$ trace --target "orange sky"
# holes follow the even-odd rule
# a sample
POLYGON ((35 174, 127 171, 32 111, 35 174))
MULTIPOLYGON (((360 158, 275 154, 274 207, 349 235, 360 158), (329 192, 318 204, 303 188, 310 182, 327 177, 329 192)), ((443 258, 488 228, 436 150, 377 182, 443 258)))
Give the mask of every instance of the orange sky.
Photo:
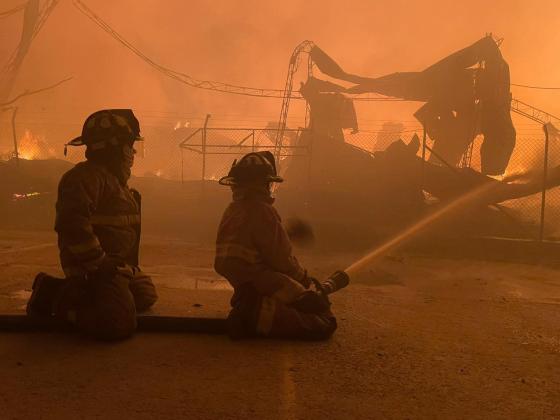
MULTIPOLYGON (((319 1, 215 0, 211 2, 200 0, 85 0, 87 4, 132 42, 160 63, 196 77, 258 87, 283 88, 290 51, 303 39, 312 40, 334 58, 348 71, 370 76, 376 76, 397 71, 421 70, 444 56, 473 42, 490 32, 505 39, 501 50, 510 65, 512 82, 560 86, 558 20, 560 5, 558 0, 523 1, 511 0, 428 1, 374 0, 319 1)), ((21 102, 22 120, 61 124, 61 136, 70 135, 89 113, 102 107, 134 107, 145 124, 158 124, 162 118, 173 120, 177 112, 190 119, 212 113, 218 125, 259 124, 278 117, 280 106, 279 100, 249 98, 198 90, 182 85, 159 74, 113 40, 73 7, 70 0, 62 0, 35 41, 23 67, 14 92, 47 85, 69 76, 75 77, 71 82, 53 91, 21 102)), ((411 114, 418 104, 361 104, 358 111, 362 126, 377 127, 383 119, 413 120, 411 114)), ((513 87, 514 96, 560 116, 560 91, 533 91, 513 87)), ((17 43, 21 18, 20 14, 0 21, 0 58, 3 63, 17 43)), ((20 4, 22 0, 0 0, 0 11, 20 4)), ((294 125, 301 121, 301 111, 295 108, 291 114, 294 125)), ((524 121, 520 129, 530 126, 524 121)))

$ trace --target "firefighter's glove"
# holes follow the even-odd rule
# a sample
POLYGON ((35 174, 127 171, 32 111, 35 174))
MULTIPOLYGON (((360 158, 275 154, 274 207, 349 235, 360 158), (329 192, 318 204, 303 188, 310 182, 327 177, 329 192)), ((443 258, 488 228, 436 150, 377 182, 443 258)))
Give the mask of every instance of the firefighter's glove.
POLYGON ((320 314, 329 311, 330 303, 327 297, 321 294, 317 293, 313 291, 306 291, 297 298, 291 305, 294 308, 301 312, 306 313, 320 314))
POLYGON ((109 257, 107 257, 103 259, 103 260, 96 271, 98 274, 107 275, 113 275, 117 273, 117 266, 119 265, 117 260, 113 258, 109 257))
POLYGON ((306 270, 303 277, 299 282, 303 287, 307 289, 313 284, 315 279, 307 274, 307 272, 306 270))
POLYGON ((131 273, 131 268, 126 266, 121 260, 112 257, 106 256, 102 261, 96 270, 88 275, 92 277, 98 277, 111 278, 119 273, 127 275, 130 270, 131 273))

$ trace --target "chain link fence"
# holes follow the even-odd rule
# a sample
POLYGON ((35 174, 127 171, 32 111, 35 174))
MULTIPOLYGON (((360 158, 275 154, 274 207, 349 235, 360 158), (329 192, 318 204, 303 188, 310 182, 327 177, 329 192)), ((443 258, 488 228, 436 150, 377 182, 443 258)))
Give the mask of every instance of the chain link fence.
POLYGON ((191 134, 180 143, 181 163, 181 180, 184 182, 188 180, 218 180, 229 172, 233 161, 250 152, 269 151, 276 155, 280 172, 288 166, 288 160, 300 159, 304 162, 309 162, 311 155, 309 147, 297 145, 297 140, 305 130, 301 129, 287 129, 283 131, 282 148, 276 149, 276 138, 279 133, 278 129, 264 128, 260 129, 248 128, 201 128, 191 134))
MULTIPOLYGON (((145 133, 146 143, 141 147, 132 174, 142 177, 153 177, 184 182, 206 180, 217 180, 228 173, 233 161, 252 151, 270 150, 279 157, 281 172, 295 159, 308 166, 312 159, 311 146, 298 146, 298 140, 305 130, 301 129, 285 130, 279 155, 275 147, 278 128, 184 128, 169 135, 170 131, 145 133)), ((530 134, 517 136, 516 145, 505 173, 495 179, 520 183, 540 179, 544 187, 544 170, 549 173, 560 164, 560 139, 555 135, 551 135, 547 143, 544 135, 530 134)), ((556 187, 545 191, 541 188, 539 192, 526 197, 510 200, 500 204, 501 210, 527 227, 525 237, 529 239, 560 239, 560 188, 556 187)), ((39 131, 32 128, 18 131, 18 157, 24 159, 63 159, 74 164, 84 159, 84 148, 68 148, 67 157, 63 153, 63 141, 54 145, 45 138, 34 133, 39 131)), ((394 124, 377 131, 362 131, 355 133, 345 132, 345 142, 370 154, 385 149, 391 142, 402 138, 407 144, 416 133, 422 139, 422 128, 409 127, 405 130, 402 125, 394 124)), ((474 140, 467 166, 477 171, 481 170, 480 154, 481 136, 474 140)), ((6 161, 15 158, 16 154, 10 138, 6 139, 5 146, 0 152, 0 160, 6 161)), ((431 141, 428 137, 425 159, 430 160, 431 141)), ((431 159, 432 163, 438 164, 437 159, 431 159)), ((417 156, 422 157, 422 147, 417 156)), ((80 132, 77 124, 74 131, 80 132)))
MULTIPOLYGON (((560 165, 560 138, 551 132, 547 143, 545 132, 541 135, 517 136, 516 145, 504 175, 493 177, 498 180, 519 183, 530 181, 540 183, 541 188, 537 193, 524 197, 505 201, 496 207, 510 218, 513 223, 517 223, 523 232, 526 239, 546 239, 555 240, 560 239, 560 187, 556 187, 546 190, 544 176, 545 170, 551 176, 551 170, 560 165)), ((416 133, 422 142, 423 131, 421 127, 416 130, 380 131, 376 133, 360 132, 354 134, 346 133, 346 142, 368 153, 373 153, 384 148, 392 142, 402 138, 407 144, 416 133)), ((480 148, 484 138, 478 135, 473 142, 469 152, 468 159, 464 160, 456 167, 467 166, 476 171, 481 171, 480 148)), ((420 158, 424 152, 425 160, 438 165, 449 167, 450 171, 454 171, 455 165, 450 165, 441 159, 430 159, 433 142, 428 137, 426 141, 427 148, 423 151, 422 147, 417 151, 420 158)))

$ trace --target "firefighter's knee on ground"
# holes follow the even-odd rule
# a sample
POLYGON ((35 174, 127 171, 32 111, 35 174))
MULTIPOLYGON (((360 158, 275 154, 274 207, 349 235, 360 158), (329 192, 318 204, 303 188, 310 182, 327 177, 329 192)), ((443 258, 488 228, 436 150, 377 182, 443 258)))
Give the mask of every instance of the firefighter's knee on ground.
POLYGON ((100 340, 109 341, 123 340, 132 336, 136 330, 137 325, 135 308, 133 307, 126 310, 120 309, 111 311, 109 307, 107 313, 102 316, 99 316, 96 321, 87 332, 91 334, 95 338, 100 340))
POLYGON ((130 279, 119 274, 111 278, 101 278, 94 284, 91 296, 91 300, 83 305, 82 310, 78 312, 78 326, 96 338, 104 340, 119 340, 127 338, 133 335, 137 327, 135 302, 129 287, 129 283, 130 279))
POLYGON ((260 301, 256 323, 255 332, 257 336, 275 338, 294 339, 316 341, 329 339, 337 328, 336 318, 329 311, 320 313, 312 313, 300 311, 271 297, 263 297, 260 301))
POLYGON ((322 319, 317 326, 310 334, 310 339, 319 341, 328 340, 333 335, 337 328, 337 323, 336 318, 332 317, 322 319))
POLYGON ((151 307, 158 301, 158 297, 154 287, 153 290, 134 295, 135 302, 137 311, 139 312, 143 312, 147 310, 151 307))
POLYGON ((117 325, 114 323, 102 325, 97 329, 92 334, 94 338, 104 341, 117 341, 126 339, 132 337, 136 329, 135 319, 134 322, 127 322, 126 325, 117 325))
POLYGON ((140 271, 136 271, 134 276, 130 283, 129 287, 134 299, 137 311, 141 312, 145 311, 155 304, 158 299, 157 291, 152 281, 151 277, 140 271))

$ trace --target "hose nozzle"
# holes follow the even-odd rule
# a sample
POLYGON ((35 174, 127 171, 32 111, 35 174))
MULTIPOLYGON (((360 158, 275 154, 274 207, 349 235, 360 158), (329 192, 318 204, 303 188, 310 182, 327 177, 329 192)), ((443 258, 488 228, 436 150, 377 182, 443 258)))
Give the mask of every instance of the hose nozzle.
POLYGON ((348 286, 350 279, 347 273, 343 271, 337 271, 331 275, 327 280, 319 284, 319 287, 318 287, 323 294, 328 295, 348 286))

